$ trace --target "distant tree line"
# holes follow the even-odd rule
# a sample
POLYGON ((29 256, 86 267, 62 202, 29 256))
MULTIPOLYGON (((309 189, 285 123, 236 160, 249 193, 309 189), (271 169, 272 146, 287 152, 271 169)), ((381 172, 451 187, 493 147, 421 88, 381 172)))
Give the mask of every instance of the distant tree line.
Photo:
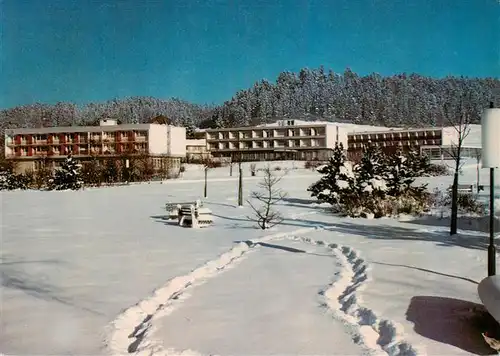
POLYGON ((184 126, 190 128, 196 127, 207 128, 245 126, 269 122, 285 117, 312 120, 320 120, 399 127, 428 125, 433 126, 446 125, 451 116, 466 110, 473 123, 479 122, 482 109, 495 100, 494 95, 500 91, 500 80, 496 78, 480 78, 448 77, 437 79, 414 74, 401 74, 385 77, 378 74, 360 76, 347 68, 342 74, 320 68, 314 69, 302 69, 299 73, 282 72, 274 83, 264 80, 255 83, 251 88, 237 92, 231 99, 219 106, 197 105, 176 98, 165 100, 149 97, 136 97, 78 106, 72 103, 42 104, 38 103, 20 106, 0 111, 0 127, 3 138, 4 128, 28 128, 54 126, 93 125, 100 119, 106 117, 119 119, 120 123, 145 123, 158 116, 166 116, 172 124, 184 126))

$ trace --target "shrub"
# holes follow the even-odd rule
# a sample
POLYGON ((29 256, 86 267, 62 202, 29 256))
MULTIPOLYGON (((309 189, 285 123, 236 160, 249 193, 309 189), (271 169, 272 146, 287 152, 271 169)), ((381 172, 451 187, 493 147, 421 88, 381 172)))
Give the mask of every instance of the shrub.
MULTIPOLYGON (((485 207, 482 203, 478 201, 476 196, 472 194, 464 193, 459 193, 457 198, 457 202, 459 210, 464 213, 481 214, 481 215, 485 213, 485 207)), ((451 202, 451 195, 450 200, 451 202)))
POLYGON ((180 173, 184 173, 186 171, 186 167, 183 165, 181 165, 179 171, 180 173))
POLYGON ((205 160, 204 163, 205 166, 209 168, 217 168, 222 167, 222 162, 213 160, 205 160))
POLYGON ((318 161, 305 161, 304 163, 304 167, 305 169, 309 169, 313 170, 322 165, 322 163, 318 161))
POLYGON ((2 171, 0 174, 0 190, 13 190, 20 189, 24 190, 29 188, 30 184, 29 177, 23 174, 16 174, 9 171, 2 171))
MULTIPOLYGON (((477 199, 477 196, 471 193, 463 193, 459 192, 457 198, 457 203, 459 211, 464 214, 477 214, 481 215, 485 214, 485 205, 477 199)), ((441 213, 443 216, 443 209, 446 210, 450 209, 452 204, 452 192, 450 191, 444 193, 440 190, 436 188, 431 196, 432 202, 432 206, 437 209, 441 209, 441 213)))
POLYGON ((451 170, 447 165, 443 164, 431 164, 428 169, 426 173, 426 175, 431 176, 447 176, 452 174, 451 170))

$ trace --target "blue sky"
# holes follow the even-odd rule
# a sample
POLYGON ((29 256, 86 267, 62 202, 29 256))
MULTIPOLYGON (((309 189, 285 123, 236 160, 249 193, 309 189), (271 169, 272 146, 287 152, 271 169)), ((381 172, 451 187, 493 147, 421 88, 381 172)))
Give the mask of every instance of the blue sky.
POLYGON ((413 72, 436 77, 459 75, 475 77, 500 77, 500 4, 494 0, 182 0, 0 0, 1 41, 0 48, 0 109, 37 102, 51 103, 70 101, 80 104, 133 96, 176 97, 197 103, 220 103, 229 99, 237 90, 249 88, 255 81, 265 78, 273 82, 281 71, 321 66, 341 73, 347 67, 360 74, 375 72, 385 75, 403 72, 413 72))

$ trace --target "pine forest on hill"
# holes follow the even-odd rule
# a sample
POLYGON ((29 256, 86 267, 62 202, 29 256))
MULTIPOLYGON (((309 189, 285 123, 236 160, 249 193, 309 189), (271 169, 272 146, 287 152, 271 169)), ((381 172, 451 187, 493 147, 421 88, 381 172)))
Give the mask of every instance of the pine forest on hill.
POLYGON ((311 120, 320 120, 397 127, 446 125, 449 120, 461 114, 466 114, 479 124, 481 112, 492 101, 499 101, 493 96, 500 91, 500 80, 496 78, 480 78, 448 77, 437 79, 416 74, 402 74, 386 77, 376 74, 360 76, 348 69, 340 74, 320 68, 314 69, 302 69, 299 73, 281 72, 274 83, 264 80, 257 82, 249 89, 239 91, 229 100, 219 106, 199 105, 174 98, 165 100, 151 97, 134 97, 80 106, 67 102, 60 102, 54 105, 37 103, 1 110, 0 117, 1 140, 5 128, 25 128, 79 125, 95 125, 101 117, 117 118, 122 123, 145 123, 158 116, 166 116, 172 124, 190 127, 228 127, 245 126, 271 122, 284 117, 311 120))

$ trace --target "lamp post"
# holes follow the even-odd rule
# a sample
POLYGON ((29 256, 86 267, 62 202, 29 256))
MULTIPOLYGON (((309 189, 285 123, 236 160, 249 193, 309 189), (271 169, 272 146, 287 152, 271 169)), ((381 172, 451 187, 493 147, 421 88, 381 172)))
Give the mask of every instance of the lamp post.
POLYGON ((239 167, 239 175, 238 194, 238 206, 243 206, 243 181, 242 172, 241 159, 238 163, 239 167))
POLYGON ((207 183, 208 167, 209 166, 205 165, 204 170, 204 198, 207 198, 207 183))
POLYGON ((500 167, 500 140, 497 139, 500 134, 500 109, 494 107, 493 102, 490 102, 490 107, 483 112, 481 123, 482 139, 482 168, 490 168, 490 228, 489 235, 488 258, 488 276, 492 276, 496 274, 496 253, 494 237, 495 233, 495 218, 495 168, 500 167))

